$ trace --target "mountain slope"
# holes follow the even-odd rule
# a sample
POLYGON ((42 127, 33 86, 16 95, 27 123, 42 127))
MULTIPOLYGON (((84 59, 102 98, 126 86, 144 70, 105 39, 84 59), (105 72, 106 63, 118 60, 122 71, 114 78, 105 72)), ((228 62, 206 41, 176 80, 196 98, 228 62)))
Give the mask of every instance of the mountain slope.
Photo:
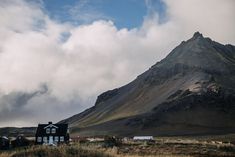
POLYGON ((120 135, 151 134, 157 135, 164 134, 198 134, 209 133, 230 132, 235 130, 235 47, 231 45, 223 45, 204 37, 197 31, 192 38, 176 47, 167 57, 150 68, 150 69, 139 76, 132 82, 120 88, 108 91, 98 96, 95 106, 79 114, 60 122, 68 122, 74 134, 85 135, 111 134, 120 135))

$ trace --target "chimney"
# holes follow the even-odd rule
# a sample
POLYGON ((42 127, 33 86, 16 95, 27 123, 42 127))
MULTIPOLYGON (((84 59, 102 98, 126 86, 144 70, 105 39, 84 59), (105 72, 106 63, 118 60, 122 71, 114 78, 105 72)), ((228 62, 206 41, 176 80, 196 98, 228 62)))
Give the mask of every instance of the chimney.
POLYGON ((48 124, 52 124, 51 120, 49 123, 48 121, 48 124))

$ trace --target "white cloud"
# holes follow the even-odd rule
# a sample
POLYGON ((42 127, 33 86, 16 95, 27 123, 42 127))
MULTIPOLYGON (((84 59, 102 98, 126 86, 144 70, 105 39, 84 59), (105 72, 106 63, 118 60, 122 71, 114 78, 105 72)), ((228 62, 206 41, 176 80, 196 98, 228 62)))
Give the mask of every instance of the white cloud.
POLYGON ((213 39, 223 43, 235 43, 235 32, 231 30, 235 27, 235 22, 234 18, 235 12, 235 1, 233 0, 189 0, 191 1, 185 0, 165 0, 168 9, 167 11, 169 18, 169 20, 173 22, 176 26, 180 27, 183 34, 188 33, 186 37, 190 37, 192 31, 198 30, 207 36, 209 36, 213 39))
POLYGON ((38 122, 45 122, 49 120, 57 121, 79 112, 93 104, 97 95, 106 90, 121 86, 129 82, 156 62, 164 57, 178 44, 183 40, 190 38, 195 31, 199 31, 215 40, 225 43, 235 44, 235 35, 233 30, 235 27, 234 13, 235 7, 233 0, 165 0, 167 10, 166 15, 168 20, 164 23, 159 24, 158 15, 156 14, 146 17, 141 28, 134 28, 130 30, 124 28, 119 30, 111 21, 95 21, 90 24, 75 26, 63 23, 58 23, 49 18, 42 10, 40 4, 29 3, 24 1, 4 1, 0 5, 0 83, 0 112, 1 114, 0 125, 32 125, 38 122), (48 85, 48 91, 44 93, 34 95, 27 100, 24 105, 15 106, 11 104, 14 95, 18 95, 17 100, 14 96, 14 102, 22 100, 22 93, 30 94, 40 90, 42 84, 48 85), (64 39, 64 34, 69 34, 68 39, 64 39), (34 115, 30 122, 27 120, 34 115))
MULTIPOLYGON (((87 23, 92 23, 92 21, 103 19, 103 20, 112 19, 112 18, 107 15, 106 15, 100 11, 97 10, 95 6, 90 5, 91 0, 80 0, 73 6, 71 7, 67 7, 69 8, 69 13, 74 21, 75 22, 80 24, 82 23, 89 24, 87 23)), ((96 4, 102 5, 102 0, 96 0, 96 4)))

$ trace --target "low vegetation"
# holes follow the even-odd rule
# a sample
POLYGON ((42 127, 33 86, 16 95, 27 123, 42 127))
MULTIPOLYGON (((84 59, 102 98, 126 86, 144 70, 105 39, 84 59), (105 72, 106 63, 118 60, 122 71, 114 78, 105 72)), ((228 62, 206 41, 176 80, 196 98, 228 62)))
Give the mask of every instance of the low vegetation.
POLYGON ((36 146, 24 147, 0 152, 0 157, 200 157, 198 156, 208 157, 212 156, 217 157, 224 156, 229 157, 235 156, 235 146, 233 142, 235 136, 224 137, 217 136, 212 138, 210 137, 200 137, 196 138, 184 137, 172 137, 158 138, 153 141, 134 141, 130 140, 126 141, 116 140, 113 138, 108 138, 101 142, 101 141, 92 142, 84 141, 80 143, 72 143, 69 145, 61 145, 57 147, 51 146, 36 146))
POLYGON ((97 150, 87 149, 84 148, 79 146, 80 145, 67 146, 69 145, 65 145, 56 147, 48 146, 34 146, 27 148, 22 148, 17 150, 4 152, 0 154, 0 157, 112 157, 112 156, 108 154, 97 150))

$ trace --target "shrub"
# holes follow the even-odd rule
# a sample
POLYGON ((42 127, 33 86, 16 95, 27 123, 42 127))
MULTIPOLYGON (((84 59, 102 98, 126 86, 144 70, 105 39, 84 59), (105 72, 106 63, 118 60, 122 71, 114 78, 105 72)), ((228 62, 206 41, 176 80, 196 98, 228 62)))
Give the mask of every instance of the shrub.
POLYGON ((103 147, 110 147, 119 146, 121 143, 122 142, 118 139, 114 137, 106 137, 104 141, 103 147))

